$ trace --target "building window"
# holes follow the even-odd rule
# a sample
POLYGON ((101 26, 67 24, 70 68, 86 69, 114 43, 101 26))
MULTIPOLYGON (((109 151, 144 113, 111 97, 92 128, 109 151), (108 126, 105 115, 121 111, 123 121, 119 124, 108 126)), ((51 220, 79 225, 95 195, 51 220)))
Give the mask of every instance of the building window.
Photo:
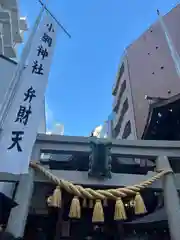
POLYGON ((126 88, 126 80, 124 80, 120 88, 119 95, 117 97, 117 101, 116 105, 114 109, 114 110, 117 114, 119 108, 122 96, 126 88))
POLYGON ((122 137, 122 139, 127 139, 128 137, 131 133, 131 123, 132 122, 128 121, 125 126, 122 137))
POLYGON ((122 110, 121 111, 119 120, 114 130, 115 131, 114 136, 117 137, 120 131, 124 117, 124 116, 127 111, 129 107, 128 99, 126 97, 126 99, 123 104, 122 110))
POLYGON ((120 80, 124 72, 124 64, 123 62, 120 68, 119 74, 119 78, 120 80))
POLYGON ((124 64, 123 62, 122 64, 119 71, 119 75, 117 80, 115 89, 114 90, 113 95, 115 95, 117 93, 118 87, 120 83, 120 81, 125 69, 124 64))

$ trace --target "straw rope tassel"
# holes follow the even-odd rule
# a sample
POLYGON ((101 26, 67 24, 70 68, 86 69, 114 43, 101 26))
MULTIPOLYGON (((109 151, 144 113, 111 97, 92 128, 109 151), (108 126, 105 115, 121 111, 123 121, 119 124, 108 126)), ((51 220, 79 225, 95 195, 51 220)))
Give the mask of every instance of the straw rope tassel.
POLYGON ((70 208, 69 217, 72 218, 80 219, 81 215, 81 208, 79 199, 76 195, 72 200, 70 208))
POLYGON ((124 220, 128 219, 127 218, 124 205, 122 200, 120 199, 122 198, 118 198, 116 201, 115 205, 114 218, 115 221, 124 220))
POLYGON ((61 190, 60 186, 57 186, 53 193, 53 195, 51 197, 51 201, 50 205, 53 207, 61 208, 61 203, 62 199, 61 190))
POLYGON ((103 207, 101 201, 102 200, 96 200, 93 212, 92 221, 94 223, 100 223, 104 222, 104 214, 103 207))
POLYGON ((49 196, 47 199, 47 203, 48 207, 52 207, 51 203, 52 205, 52 196, 49 196))
POLYGON ((142 198, 139 192, 137 194, 136 192, 135 201, 134 199, 135 214, 140 215, 138 214, 143 214, 147 212, 146 207, 142 198))

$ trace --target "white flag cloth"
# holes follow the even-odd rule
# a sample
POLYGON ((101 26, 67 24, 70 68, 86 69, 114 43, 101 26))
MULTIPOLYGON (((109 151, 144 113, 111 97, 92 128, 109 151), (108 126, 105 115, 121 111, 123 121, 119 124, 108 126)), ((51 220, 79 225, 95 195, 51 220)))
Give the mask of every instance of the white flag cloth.
POLYGON ((55 21, 46 11, 40 24, 33 42, 33 46, 29 56, 27 68, 23 71, 21 84, 17 90, 14 100, 8 112, 1 136, 0 143, 0 151, 1 155, 0 162, 0 172, 5 172, 15 174, 19 174, 28 173, 29 163, 33 146, 35 142, 40 121, 42 116, 40 109, 43 101, 47 83, 53 54, 55 45, 57 27, 57 23, 55 21))
POLYGON ((180 58, 178 52, 177 52, 172 40, 169 33, 167 28, 161 15, 159 11, 157 10, 158 15, 159 17, 159 21, 163 31, 165 35, 166 40, 171 53, 172 58, 174 62, 177 73, 180 78, 180 58))

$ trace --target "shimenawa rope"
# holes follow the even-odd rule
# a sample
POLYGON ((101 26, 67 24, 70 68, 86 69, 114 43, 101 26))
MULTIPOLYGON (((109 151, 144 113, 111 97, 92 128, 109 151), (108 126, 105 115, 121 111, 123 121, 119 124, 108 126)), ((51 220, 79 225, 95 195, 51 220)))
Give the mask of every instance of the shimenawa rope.
POLYGON ((79 185, 76 185, 66 180, 60 179, 54 175, 48 170, 46 169, 38 163, 31 162, 29 166, 38 171, 42 173, 51 181, 57 185, 56 189, 54 191, 53 195, 48 198, 48 206, 61 208, 61 188, 65 190, 69 193, 74 195, 70 208, 69 217, 74 218, 81 218, 81 210, 79 198, 83 198, 83 207, 85 207, 87 203, 87 200, 89 200, 90 207, 93 208, 93 199, 95 202, 93 213, 92 222, 104 222, 104 216, 103 209, 101 201, 103 201, 105 206, 107 206, 107 199, 115 200, 115 205, 114 220, 126 220, 126 214, 124 205, 122 199, 129 196, 135 196, 134 201, 135 214, 141 214, 146 213, 146 208, 143 200, 140 194, 140 191, 146 188, 154 182, 159 179, 166 174, 172 173, 172 170, 163 170, 159 171, 156 175, 147 180, 135 185, 121 188, 101 190, 96 190, 89 188, 85 188, 79 185))

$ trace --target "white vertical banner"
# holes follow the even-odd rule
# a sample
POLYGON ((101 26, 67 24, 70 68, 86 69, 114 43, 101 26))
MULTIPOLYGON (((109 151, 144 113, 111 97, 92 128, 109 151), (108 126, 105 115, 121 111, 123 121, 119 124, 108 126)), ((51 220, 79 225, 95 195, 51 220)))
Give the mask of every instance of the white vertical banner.
POLYGON ((0 151, 1 155, 0 162, 0 172, 6 172, 16 174, 22 174, 28 172, 29 165, 32 149, 35 142, 40 121, 42 116, 40 110, 44 97, 53 54, 55 45, 57 28, 57 24, 47 12, 45 13, 33 41, 33 45, 28 59, 28 65, 21 76, 22 80, 20 85, 16 92, 13 103, 11 105, 6 118, 0 138, 0 151))

